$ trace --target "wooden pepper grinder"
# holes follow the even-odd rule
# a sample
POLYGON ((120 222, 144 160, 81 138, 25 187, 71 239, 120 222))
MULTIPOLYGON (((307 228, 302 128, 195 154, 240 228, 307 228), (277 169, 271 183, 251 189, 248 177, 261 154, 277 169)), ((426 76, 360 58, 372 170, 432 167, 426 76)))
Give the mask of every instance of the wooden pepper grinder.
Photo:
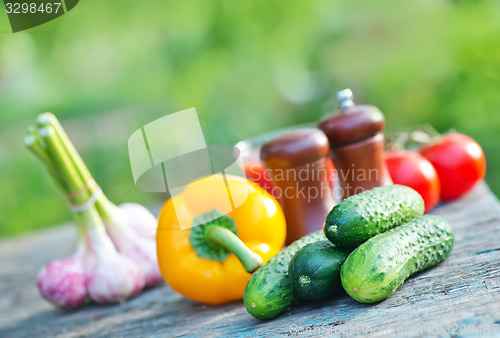
POLYGON ((269 171, 279 198, 285 215, 287 226, 287 236, 286 241, 287 245, 294 241, 311 232, 322 229, 325 218, 335 204, 328 175, 327 162, 329 150, 328 140, 324 133, 315 128, 304 128, 291 131, 279 136, 263 145, 261 151, 261 159, 264 165, 269 171))
POLYGON ((393 184, 386 166, 384 156, 384 137, 383 132, 385 125, 385 118, 379 109, 373 106, 365 105, 355 105, 353 101, 353 95, 349 88, 336 93, 339 104, 339 111, 328 116, 321 120, 318 127, 327 135, 331 149, 330 155, 337 171, 342 199, 374 187, 393 184))

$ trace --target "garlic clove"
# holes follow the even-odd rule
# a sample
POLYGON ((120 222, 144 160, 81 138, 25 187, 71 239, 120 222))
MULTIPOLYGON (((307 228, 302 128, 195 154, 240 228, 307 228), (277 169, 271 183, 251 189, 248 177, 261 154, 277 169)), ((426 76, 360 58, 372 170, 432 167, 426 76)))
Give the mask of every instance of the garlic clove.
POLYGON ((119 227, 113 226, 114 230, 110 230, 110 236, 118 251, 126 257, 135 262, 145 277, 146 283, 146 287, 154 286, 163 280, 159 267, 156 249, 156 242, 153 240, 139 237, 129 236, 132 233, 125 231, 121 232, 119 227))
POLYGON ((135 262, 145 277, 146 281, 146 287, 154 286, 163 280, 159 267, 156 248, 156 242, 153 240, 142 238, 137 238, 134 240, 128 240, 116 241, 118 250, 122 254, 135 262))
POLYGON ((87 299, 86 278, 83 261, 83 255, 76 254, 67 258, 59 259, 50 262, 43 267, 38 274, 36 283, 42 297, 48 301, 64 309, 73 309, 82 305, 87 299))
POLYGON ((121 303, 140 292, 144 287, 145 283, 145 279, 142 273, 136 264, 126 257, 113 250, 108 250, 110 251, 103 255, 95 252, 88 253, 85 262, 85 268, 88 274, 87 285, 88 292, 91 298, 98 303, 104 304, 113 303, 121 303))
POLYGON ((158 222, 156 218, 148 209, 141 205, 136 203, 125 203, 118 206, 118 208, 127 214, 127 222, 133 229, 137 234, 143 237, 155 239, 158 222))
POLYGON ((119 208, 113 205, 109 206, 110 217, 104 223, 108 234, 116 248, 119 252, 131 260, 135 262, 143 274, 146 280, 146 287, 154 286, 163 280, 159 267, 156 246, 156 240, 153 238, 146 238, 137 235, 129 224, 129 220, 128 215, 119 208))

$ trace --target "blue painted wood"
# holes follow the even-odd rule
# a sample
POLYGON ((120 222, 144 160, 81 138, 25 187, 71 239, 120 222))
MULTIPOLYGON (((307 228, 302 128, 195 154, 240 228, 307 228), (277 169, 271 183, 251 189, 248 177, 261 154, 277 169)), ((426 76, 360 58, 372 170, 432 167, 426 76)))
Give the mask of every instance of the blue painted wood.
POLYGON ((170 336, 244 336, 293 335, 308 336, 320 334, 326 335, 340 333, 344 336, 370 333, 396 336, 472 334, 489 333, 500 337, 500 206, 496 198, 482 183, 470 194, 459 201, 438 207, 434 212, 451 221, 455 234, 455 246, 451 255, 443 264, 412 277, 386 301, 372 305, 360 304, 345 295, 320 303, 304 304, 271 321, 260 322, 249 315, 240 301, 222 306, 208 306, 189 301, 165 286, 150 290, 122 305, 109 306, 89 305, 80 310, 68 313, 55 309, 40 299, 34 286, 36 272, 45 261, 71 253, 74 235, 70 226, 58 228, 0 243, 0 336, 16 337, 33 336, 83 336, 87 335, 106 336, 147 336, 151 335, 170 336))

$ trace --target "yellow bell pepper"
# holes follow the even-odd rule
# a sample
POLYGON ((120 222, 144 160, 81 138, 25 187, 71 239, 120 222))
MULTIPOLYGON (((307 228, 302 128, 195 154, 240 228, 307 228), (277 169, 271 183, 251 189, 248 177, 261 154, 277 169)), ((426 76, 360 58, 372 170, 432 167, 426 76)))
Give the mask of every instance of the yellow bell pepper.
POLYGON ((242 299, 245 286, 253 271, 280 251, 283 247, 286 235, 286 226, 283 212, 275 199, 257 184, 240 177, 225 175, 211 175, 188 184, 181 193, 168 200, 164 205, 160 213, 157 234, 157 246, 158 260, 163 277, 169 286, 186 297, 196 301, 208 304, 219 304, 242 299), (227 210, 228 196, 233 210, 227 210), (200 224, 185 229, 185 225, 200 224))

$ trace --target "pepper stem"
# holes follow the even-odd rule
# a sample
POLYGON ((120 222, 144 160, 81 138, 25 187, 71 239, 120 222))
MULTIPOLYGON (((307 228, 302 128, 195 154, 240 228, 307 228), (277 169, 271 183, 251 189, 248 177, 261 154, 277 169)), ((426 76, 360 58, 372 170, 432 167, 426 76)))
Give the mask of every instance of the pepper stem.
POLYGON ((261 266, 263 262, 261 257, 250 250, 241 240, 238 236, 237 231, 236 223, 233 217, 222 213, 214 209, 194 217, 193 224, 189 238, 191 246, 196 252, 199 257, 208 259, 220 262, 224 262, 232 252, 237 257, 247 272, 251 273, 261 266))
POLYGON ((204 231, 205 238, 208 243, 215 247, 220 246, 225 248, 235 255, 248 273, 252 273, 258 269, 262 265, 263 261, 261 257, 250 250, 241 240, 238 236, 228 229, 222 226, 210 225, 205 228, 204 231))

